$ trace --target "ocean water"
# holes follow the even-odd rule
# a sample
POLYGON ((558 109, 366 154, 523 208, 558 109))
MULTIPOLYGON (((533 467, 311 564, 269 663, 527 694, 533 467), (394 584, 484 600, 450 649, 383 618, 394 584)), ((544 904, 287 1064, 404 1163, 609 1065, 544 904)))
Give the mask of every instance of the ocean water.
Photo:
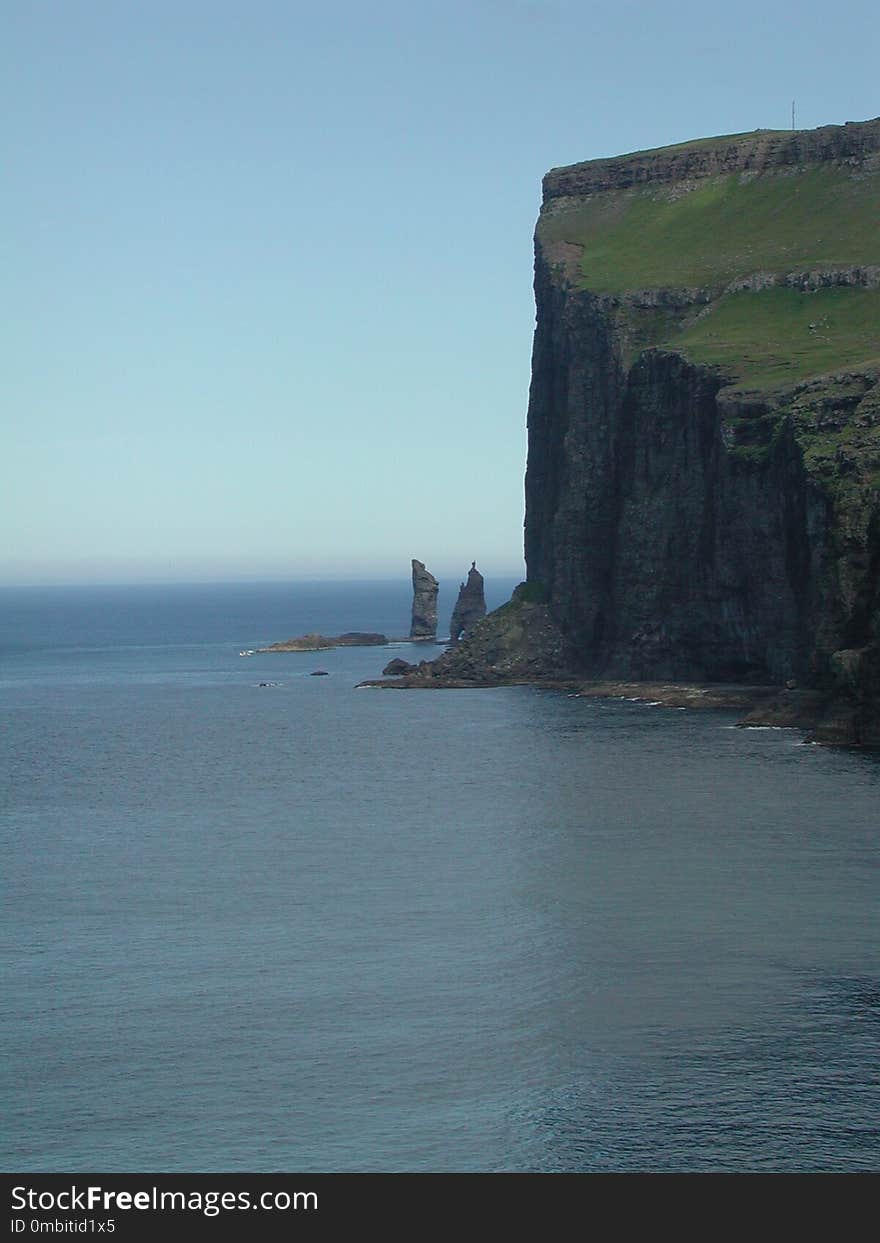
MULTIPOLYGON (((0 591, 4 996, 0 1019, 4 1123, 0 1163, 9 1171, 577 1171, 870 1170, 880 1166, 880 950, 877 933, 880 844, 880 763, 868 755, 804 745, 797 731, 736 729, 732 716, 579 698, 531 688, 431 692, 354 689, 391 658, 391 648, 239 657, 238 651, 311 629, 407 631, 409 586, 399 583, 0 591)), ((510 582, 487 584, 497 604, 510 582)))

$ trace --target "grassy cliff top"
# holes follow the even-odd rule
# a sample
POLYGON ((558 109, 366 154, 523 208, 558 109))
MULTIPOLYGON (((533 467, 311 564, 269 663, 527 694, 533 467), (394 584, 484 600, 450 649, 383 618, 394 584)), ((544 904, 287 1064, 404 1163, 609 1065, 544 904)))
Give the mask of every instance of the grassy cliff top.
POLYGON ((630 343, 679 349, 697 361, 718 364, 742 387, 767 388, 880 358, 880 290, 876 289, 880 254, 880 122, 874 121, 802 132, 769 131, 702 140, 553 171, 545 180, 545 198, 535 240, 553 267, 562 254, 565 281, 586 291, 622 297, 629 302, 627 331, 630 343), (673 289, 706 291, 697 298, 679 298, 679 312, 639 310, 639 299, 625 299, 628 293, 673 289), (801 273, 813 273, 807 289, 767 287, 801 273), (870 269, 867 278, 828 278, 824 273, 848 274, 854 269, 870 269), (827 280, 834 288, 816 288, 827 280), (753 289, 737 290, 744 281, 753 289))
POLYGON ((759 174, 731 173, 684 183, 603 192, 545 214, 538 227, 539 241, 564 241, 582 247, 581 270, 583 286, 601 293, 664 287, 719 287, 759 271, 775 273, 880 264, 880 161, 876 170, 858 171, 835 165, 759 174))

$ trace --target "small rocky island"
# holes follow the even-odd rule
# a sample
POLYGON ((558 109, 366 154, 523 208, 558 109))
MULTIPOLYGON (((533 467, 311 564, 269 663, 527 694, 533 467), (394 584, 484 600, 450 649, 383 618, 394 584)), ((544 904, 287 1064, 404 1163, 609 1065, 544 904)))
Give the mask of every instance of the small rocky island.
POLYGON ((311 652, 341 647, 386 646, 389 640, 384 634, 367 632, 348 632, 337 636, 325 636, 318 633, 312 633, 288 639, 257 650, 262 653, 271 652, 311 652))

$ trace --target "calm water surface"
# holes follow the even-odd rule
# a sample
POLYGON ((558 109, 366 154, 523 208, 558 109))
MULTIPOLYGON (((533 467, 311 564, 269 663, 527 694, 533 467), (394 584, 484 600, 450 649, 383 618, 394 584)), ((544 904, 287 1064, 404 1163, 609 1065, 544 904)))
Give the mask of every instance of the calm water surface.
POLYGON ((404 693, 353 689, 391 658, 390 648, 238 657, 239 650, 310 629, 406 631, 409 587, 398 584, 0 592, 5 992, 0 1024, 5 1116, 2 1162, 7 1170, 868 1170, 880 1165, 880 952, 877 941, 880 767, 872 757, 804 745, 796 731, 735 729, 730 715, 586 700, 525 688, 404 693))

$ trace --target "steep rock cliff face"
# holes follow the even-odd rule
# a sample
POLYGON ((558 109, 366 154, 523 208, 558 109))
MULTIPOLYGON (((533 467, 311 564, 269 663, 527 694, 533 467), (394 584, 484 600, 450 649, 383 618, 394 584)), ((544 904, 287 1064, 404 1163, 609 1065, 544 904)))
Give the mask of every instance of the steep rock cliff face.
POLYGON ((563 638, 568 666, 592 677, 784 682, 793 679, 826 691, 831 735, 880 742, 880 584, 880 295, 879 291, 880 121, 790 135, 746 136, 555 170, 545 180, 545 201, 536 235, 535 289, 537 316, 528 422, 525 547, 529 581, 545 593, 563 638))

